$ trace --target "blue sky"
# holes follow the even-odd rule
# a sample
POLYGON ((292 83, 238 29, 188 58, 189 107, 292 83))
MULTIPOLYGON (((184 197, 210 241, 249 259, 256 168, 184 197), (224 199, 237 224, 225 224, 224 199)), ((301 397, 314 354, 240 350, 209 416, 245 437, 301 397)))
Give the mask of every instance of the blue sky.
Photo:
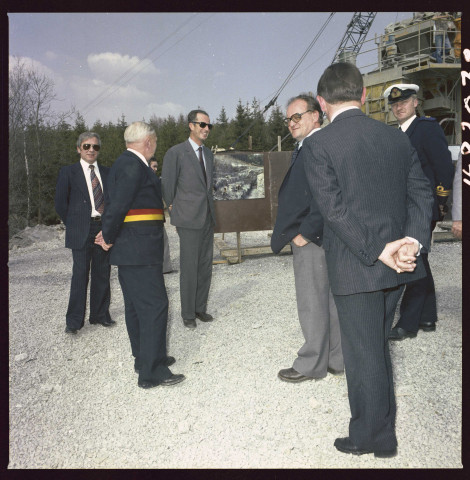
MULTIPOLYGON (((19 57, 53 79, 58 100, 52 107, 57 112, 67 110, 73 105, 81 112, 90 128, 96 120, 116 122, 123 113, 127 122, 159 116, 186 114, 192 109, 200 107, 208 111, 213 122, 224 106, 229 118, 233 118, 238 101, 249 102, 255 97, 265 106, 280 87, 329 16, 329 12, 285 13, 203 13, 9 13, 9 55, 19 57)), ((335 14, 328 26, 279 97, 277 102, 282 108, 290 97, 304 91, 314 92, 321 73, 330 64, 353 13, 340 12, 335 14)), ((367 39, 373 39, 374 34, 382 34, 389 23, 412 17, 412 12, 378 12, 367 39)), ((362 54, 358 60, 358 67, 376 62, 376 53, 362 54)), ((363 50, 370 50, 376 44, 372 41, 364 44, 363 50)), ((364 73, 373 69, 373 65, 362 69, 364 73)))

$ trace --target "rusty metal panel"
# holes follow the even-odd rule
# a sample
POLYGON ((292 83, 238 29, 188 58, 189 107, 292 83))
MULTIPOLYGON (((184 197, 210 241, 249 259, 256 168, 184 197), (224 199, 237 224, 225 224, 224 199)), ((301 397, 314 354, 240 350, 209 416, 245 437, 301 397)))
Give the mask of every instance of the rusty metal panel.
MULTIPOLYGON (((242 232, 266 230, 272 229, 274 225, 277 208, 277 197, 278 191, 290 163, 291 152, 263 152, 264 182, 264 198, 238 199, 214 200, 216 217, 215 233, 242 232)), ((237 152, 237 154, 244 153, 251 156, 252 152, 237 152)), ((215 159, 215 163, 217 166, 217 156, 220 154, 216 154, 215 159)))

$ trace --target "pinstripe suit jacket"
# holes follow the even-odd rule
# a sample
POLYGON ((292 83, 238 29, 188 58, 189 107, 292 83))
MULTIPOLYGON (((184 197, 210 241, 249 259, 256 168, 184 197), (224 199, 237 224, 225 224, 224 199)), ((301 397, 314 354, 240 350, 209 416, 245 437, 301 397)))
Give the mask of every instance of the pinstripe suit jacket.
POLYGON ((425 248, 429 248, 430 240, 429 225, 431 221, 433 199, 431 187, 421 168, 418 156, 406 136, 396 129, 369 118, 358 108, 340 113, 332 123, 304 140, 303 147, 309 155, 304 163, 307 179, 325 222, 323 246, 326 253, 330 283, 334 294, 343 295, 380 290, 393 287, 425 276, 423 265, 419 261, 414 272, 398 274, 377 259, 387 243, 408 236, 417 239, 425 248))
POLYGON ((215 212, 212 189, 213 183, 213 154, 209 148, 203 146, 203 152, 206 163, 207 186, 197 157, 188 139, 186 141, 172 147, 164 155, 161 179, 162 183, 163 197, 167 206, 173 205, 170 214, 171 224, 177 227, 196 229, 202 228, 208 213, 208 207, 215 225, 215 212))
MULTIPOLYGON (((56 187, 55 200, 55 209, 66 227, 65 242, 66 248, 79 249, 84 247, 89 233, 90 220, 92 211, 92 205, 86 181, 80 161, 74 164, 62 167, 59 173, 56 187)), ((106 194, 108 173, 110 168, 99 165, 99 171, 102 182, 103 193, 106 194)))

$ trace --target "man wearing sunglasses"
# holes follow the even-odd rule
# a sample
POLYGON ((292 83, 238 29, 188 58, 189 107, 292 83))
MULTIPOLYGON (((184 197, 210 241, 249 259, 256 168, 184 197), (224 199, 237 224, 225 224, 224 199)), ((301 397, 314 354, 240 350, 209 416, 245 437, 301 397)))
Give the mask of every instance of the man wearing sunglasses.
POLYGON ((72 165, 62 167, 59 173, 55 197, 55 209, 66 227, 65 246, 72 250, 73 266, 69 301, 66 317, 66 327, 65 332, 72 335, 82 328, 84 324, 89 276, 91 276, 90 293, 89 320, 91 324, 100 324, 106 327, 116 324, 109 315, 110 295, 110 268, 107 252, 93 242, 101 229, 101 217, 104 211, 104 194, 107 188, 108 167, 98 166, 97 159, 101 145, 99 134, 84 131, 77 139, 77 151, 80 156, 80 161, 72 165))
POLYGON ((208 323, 214 319, 207 311, 207 304, 212 275, 213 243, 215 219, 215 212, 213 200, 213 155, 210 149, 204 146, 204 142, 207 138, 212 127, 208 114, 202 110, 193 110, 187 115, 190 135, 188 140, 170 148, 164 156, 162 170, 162 179, 163 198, 168 206, 172 225, 176 227, 180 242, 180 288, 181 314, 184 326, 191 329, 197 328, 196 318, 208 323))
POLYGON ((322 123, 322 113, 319 103, 310 95, 302 94, 289 100, 285 122, 293 138, 298 142, 292 156, 291 163, 279 191, 277 216, 271 240, 272 250, 277 254, 289 241, 292 248, 298 315, 305 341, 298 354, 291 368, 280 370, 277 376, 284 381, 294 383, 326 377, 327 373, 338 374, 344 371, 338 315, 329 284, 325 254, 322 247, 323 229, 323 220, 317 205, 312 197, 304 169, 305 156, 302 147, 304 139, 319 131, 322 123))

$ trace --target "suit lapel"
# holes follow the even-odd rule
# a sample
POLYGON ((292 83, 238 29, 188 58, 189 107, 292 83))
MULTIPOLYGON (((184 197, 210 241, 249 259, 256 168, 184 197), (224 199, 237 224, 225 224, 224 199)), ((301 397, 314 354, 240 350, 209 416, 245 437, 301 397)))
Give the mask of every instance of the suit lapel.
POLYGON ((72 176, 73 180, 76 184, 83 194, 88 200, 91 204, 88 188, 86 181, 84 172, 82 167, 80 161, 77 163, 72 165, 72 176))
MULTIPOLYGON (((188 139, 186 147, 187 153, 195 170, 196 174, 200 179, 203 184, 205 185, 205 181, 202 170, 200 165, 198 156, 192 147, 192 146, 188 139)), ((206 174, 207 176, 207 171, 206 174)))
POLYGON ((405 133, 409 136, 407 137, 411 137, 416 126, 418 121, 418 117, 416 117, 409 126, 404 133, 405 133))

